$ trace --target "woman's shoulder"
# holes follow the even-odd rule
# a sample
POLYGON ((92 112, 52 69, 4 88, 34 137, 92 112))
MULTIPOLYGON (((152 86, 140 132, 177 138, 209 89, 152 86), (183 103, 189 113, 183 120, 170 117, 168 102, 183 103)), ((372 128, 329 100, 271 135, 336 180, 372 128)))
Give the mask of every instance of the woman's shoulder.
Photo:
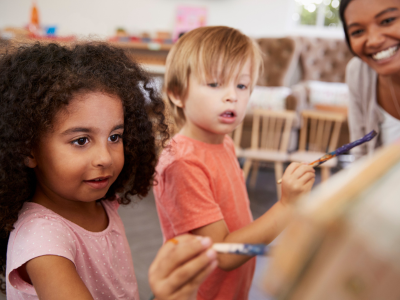
POLYGON ((376 72, 358 57, 353 57, 349 62, 347 65, 346 70, 346 82, 349 86, 355 83, 360 84, 360 83, 371 84, 371 82, 376 76, 376 72))

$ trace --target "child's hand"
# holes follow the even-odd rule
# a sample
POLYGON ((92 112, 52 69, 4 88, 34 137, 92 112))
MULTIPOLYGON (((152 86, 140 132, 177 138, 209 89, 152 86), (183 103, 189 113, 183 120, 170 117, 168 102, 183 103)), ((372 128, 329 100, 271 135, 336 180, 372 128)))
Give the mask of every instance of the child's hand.
POLYGON ((280 201, 284 204, 293 204, 299 197, 301 195, 310 191, 315 180, 315 172, 314 168, 307 164, 303 163, 291 163, 285 171, 282 180, 282 197, 280 201))
POLYGON ((196 299, 198 289, 200 285, 205 279, 218 265, 216 252, 210 248, 212 242, 210 238, 196 236, 185 234, 165 243, 160 249, 149 270, 149 282, 152 290, 157 300, 183 300, 196 299))

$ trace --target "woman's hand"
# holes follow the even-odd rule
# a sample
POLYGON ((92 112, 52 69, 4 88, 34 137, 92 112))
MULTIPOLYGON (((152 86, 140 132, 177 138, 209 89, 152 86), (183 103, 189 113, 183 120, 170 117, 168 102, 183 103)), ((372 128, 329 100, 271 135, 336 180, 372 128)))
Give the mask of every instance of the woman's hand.
POLYGON ((284 204, 293 204, 302 194, 310 192, 315 180, 315 172, 314 168, 307 164, 303 163, 291 163, 286 170, 282 178, 282 196, 280 201, 284 204))
POLYGON ((196 299, 197 291, 200 285, 205 279, 218 265, 216 252, 210 248, 212 244, 211 238, 208 238, 186 234, 177 237, 167 242, 162 246, 150 267, 149 272, 149 282, 152 290, 157 300, 183 300, 196 299))

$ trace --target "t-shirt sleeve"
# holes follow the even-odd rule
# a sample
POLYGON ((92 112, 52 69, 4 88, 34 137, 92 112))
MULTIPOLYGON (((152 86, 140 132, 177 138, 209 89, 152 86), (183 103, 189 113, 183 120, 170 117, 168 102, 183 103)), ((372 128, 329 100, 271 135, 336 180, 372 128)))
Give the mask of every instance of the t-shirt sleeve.
POLYGON ((176 235, 183 234, 195 229, 215 222, 224 219, 220 208, 216 201, 213 194, 209 175, 207 169, 198 164, 190 161, 179 160, 174 162, 165 169, 164 174, 164 190, 159 200, 161 207, 167 215, 172 226, 173 230, 176 235))
POLYGON ((9 245, 12 254, 9 259, 12 261, 7 263, 10 270, 8 277, 10 284, 15 288, 26 293, 34 295, 36 294, 33 286, 24 281, 19 275, 18 268, 30 260, 40 256, 49 255, 53 255, 65 257, 73 262, 76 252, 76 246, 73 238, 73 234, 64 224, 49 217, 36 217, 38 218, 29 219, 25 222, 21 224, 16 228, 15 236, 11 245, 9 245))

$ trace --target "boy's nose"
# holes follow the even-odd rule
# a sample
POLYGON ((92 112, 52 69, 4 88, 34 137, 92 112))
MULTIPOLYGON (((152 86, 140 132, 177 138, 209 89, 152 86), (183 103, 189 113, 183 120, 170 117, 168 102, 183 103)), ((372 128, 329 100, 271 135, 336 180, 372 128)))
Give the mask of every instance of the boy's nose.
POLYGON ((237 102, 237 93, 235 87, 230 87, 232 86, 228 87, 227 87, 224 99, 227 102, 237 102))
POLYGON ((112 165, 112 157, 109 150, 107 146, 105 146, 101 145, 103 146, 97 147, 94 150, 92 162, 93 166, 98 167, 110 167, 108 166, 112 165))

